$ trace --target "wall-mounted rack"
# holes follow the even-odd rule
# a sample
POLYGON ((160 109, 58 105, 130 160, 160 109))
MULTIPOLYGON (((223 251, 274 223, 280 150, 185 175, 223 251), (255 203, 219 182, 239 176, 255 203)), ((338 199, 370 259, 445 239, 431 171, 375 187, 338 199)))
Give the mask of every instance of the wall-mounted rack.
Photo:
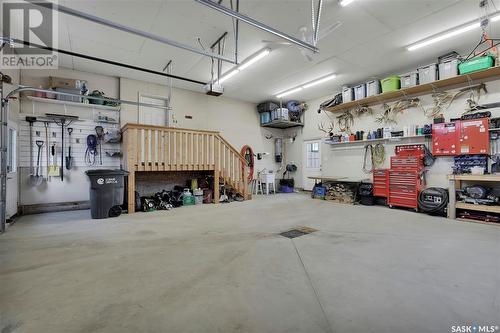
POLYGON ((282 129, 297 127, 302 127, 305 125, 302 123, 289 121, 287 120, 274 120, 270 122, 265 124, 260 125, 263 127, 275 128, 282 129))
POLYGON ((500 72, 500 67, 494 67, 489 69, 458 76, 446 79, 435 81, 431 83, 419 85, 391 92, 388 92, 358 100, 341 104, 336 106, 324 109, 326 111, 333 112, 337 112, 356 108, 360 106, 366 106, 380 104, 406 97, 424 95, 432 92, 438 89, 463 87, 468 85, 480 83, 477 81, 486 81, 498 79, 500 72))
POLYGON ((334 142, 329 140, 325 140, 324 143, 333 146, 342 146, 360 144, 365 144, 387 142, 394 142, 407 140, 425 138, 429 136, 423 135, 415 135, 413 136, 396 137, 388 138, 373 139, 367 140, 363 140, 344 142, 334 142))
POLYGON ((67 106, 72 106, 96 109, 114 111, 119 111, 120 107, 107 106, 105 105, 89 104, 76 102, 64 101, 54 99, 37 97, 31 96, 27 96, 28 100, 45 103, 55 104, 67 106))

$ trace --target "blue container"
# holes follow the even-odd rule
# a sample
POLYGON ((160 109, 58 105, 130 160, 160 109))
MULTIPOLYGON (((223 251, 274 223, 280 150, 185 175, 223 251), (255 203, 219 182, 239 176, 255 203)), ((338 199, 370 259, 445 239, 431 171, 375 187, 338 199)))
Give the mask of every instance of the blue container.
POLYGON ((294 191, 293 187, 289 187, 289 186, 282 185, 280 189, 281 192, 284 193, 293 193, 294 191))
POLYGON ((271 113, 269 112, 264 112, 260 113, 260 122, 262 126, 262 124, 266 124, 270 122, 271 122, 271 113))
POLYGON ((313 196, 316 198, 324 199, 326 195, 326 187, 322 186, 315 186, 313 190, 313 196))

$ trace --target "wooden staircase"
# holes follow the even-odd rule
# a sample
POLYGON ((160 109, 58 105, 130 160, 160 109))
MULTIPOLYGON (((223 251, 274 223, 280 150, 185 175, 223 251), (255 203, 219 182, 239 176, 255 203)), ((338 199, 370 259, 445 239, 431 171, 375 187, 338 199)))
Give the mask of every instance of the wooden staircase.
POLYGON ((126 124, 122 129, 123 141, 122 145, 124 169, 129 172, 128 181, 128 213, 135 212, 135 172, 182 171, 214 171, 214 202, 219 203, 219 185, 221 180, 225 181, 226 186, 230 187, 246 199, 250 198, 247 188, 247 163, 241 154, 222 137, 219 132, 134 124, 126 124))

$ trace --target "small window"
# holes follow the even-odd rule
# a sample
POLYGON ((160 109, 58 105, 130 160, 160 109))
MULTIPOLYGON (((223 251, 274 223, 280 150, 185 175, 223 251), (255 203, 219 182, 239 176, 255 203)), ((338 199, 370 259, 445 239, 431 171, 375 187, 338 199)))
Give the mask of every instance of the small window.
POLYGON ((8 130, 7 155, 7 172, 10 173, 15 172, 17 167, 17 148, 16 150, 17 142, 16 144, 17 136, 17 132, 14 128, 9 128, 8 130))
POLYGON ((319 168, 320 166, 319 142, 313 142, 307 144, 307 148, 306 165, 307 168, 319 168))

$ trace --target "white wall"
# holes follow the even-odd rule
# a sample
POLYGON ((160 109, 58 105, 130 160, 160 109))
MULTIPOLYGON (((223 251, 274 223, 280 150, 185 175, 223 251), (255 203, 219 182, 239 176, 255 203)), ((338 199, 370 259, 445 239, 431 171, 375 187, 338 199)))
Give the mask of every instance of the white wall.
MULTIPOLYGON (((251 145, 255 152, 267 152, 271 154, 256 162, 256 171, 265 168, 277 171, 279 165, 274 162, 274 138, 270 140, 265 139, 264 134, 272 132, 275 138, 283 135, 282 131, 277 130, 273 132, 259 126, 259 117, 254 104, 239 101, 223 97, 213 97, 198 93, 181 89, 174 89, 172 102, 173 112, 177 122, 177 127, 220 131, 222 136, 238 150, 245 144, 251 145), (184 115, 191 115, 193 119, 186 119, 184 115)), ((167 97, 166 86, 159 85, 141 81, 111 77, 90 73, 74 71, 69 69, 51 70, 36 70, 22 71, 20 84, 47 88, 49 83, 48 76, 88 80, 90 91, 97 89, 105 92, 107 96, 137 101, 139 94, 167 97)), ((55 203, 85 201, 89 199, 87 177, 84 172, 90 168, 84 166, 80 166, 70 172, 66 171, 64 183, 54 177, 51 182, 38 187, 27 186, 27 178, 29 174, 29 167, 21 168, 21 175, 19 185, 20 191, 20 205, 44 204, 55 203)), ((65 110, 62 106, 56 106, 44 103, 35 103, 25 98, 21 100, 21 113, 43 115, 48 112, 56 113, 61 112, 78 115, 82 118, 90 118, 89 109, 78 107, 70 107, 65 110)), ((138 115, 138 107, 129 105, 122 105, 121 120, 122 126, 128 122, 137 123, 138 115)), ((15 121, 19 121, 19 116, 13 113, 15 121)), ((119 164, 112 167, 118 168, 119 164)))
MULTIPOLYGON (((364 144, 333 147, 326 144, 322 144, 322 176, 343 176, 361 178, 371 178, 370 174, 365 174, 362 170, 364 151, 364 144)), ((328 96, 307 102, 309 106, 306 116, 306 121, 303 131, 294 144, 290 145, 288 159, 300 164, 299 169, 295 178, 298 187, 302 187, 302 171, 303 141, 311 139, 324 138, 325 134, 318 129, 318 125, 322 122, 327 126, 332 119, 335 124, 335 133, 339 133, 339 128, 335 118, 340 114, 325 113, 317 114, 319 104, 333 97, 328 96)), ((427 182, 429 186, 447 187, 446 175, 451 173, 452 158, 446 157, 439 157, 427 173, 427 182)), ((413 108, 405 111, 397 118, 398 124, 392 126, 400 129, 408 125, 422 125, 432 123, 432 119, 426 118, 421 109, 413 108)), ((500 80, 485 83, 489 92, 486 95, 482 94, 479 103, 485 103, 500 102, 500 80)), ((451 118, 458 118, 465 110, 468 93, 453 102, 448 110, 443 113, 447 121, 451 118)), ((364 115, 356 119, 351 131, 365 130, 375 130, 383 126, 375 122, 374 116, 364 115)), ((419 138, 412 141, 405 141, 384 143, 386 150, 386 167, 389 167, 389 157, 394 155, 394 147, 399 144, 414 143, 425 143, 424 139, 419 138)), ((424 108, 430 108, 433 104, 431 95, 420 96, 424 108)), ((492 109, 492 116, 500 117, 500 109, 492 109)), ((381 112, 381 105, 371 107, 376 114, 381 112)))

